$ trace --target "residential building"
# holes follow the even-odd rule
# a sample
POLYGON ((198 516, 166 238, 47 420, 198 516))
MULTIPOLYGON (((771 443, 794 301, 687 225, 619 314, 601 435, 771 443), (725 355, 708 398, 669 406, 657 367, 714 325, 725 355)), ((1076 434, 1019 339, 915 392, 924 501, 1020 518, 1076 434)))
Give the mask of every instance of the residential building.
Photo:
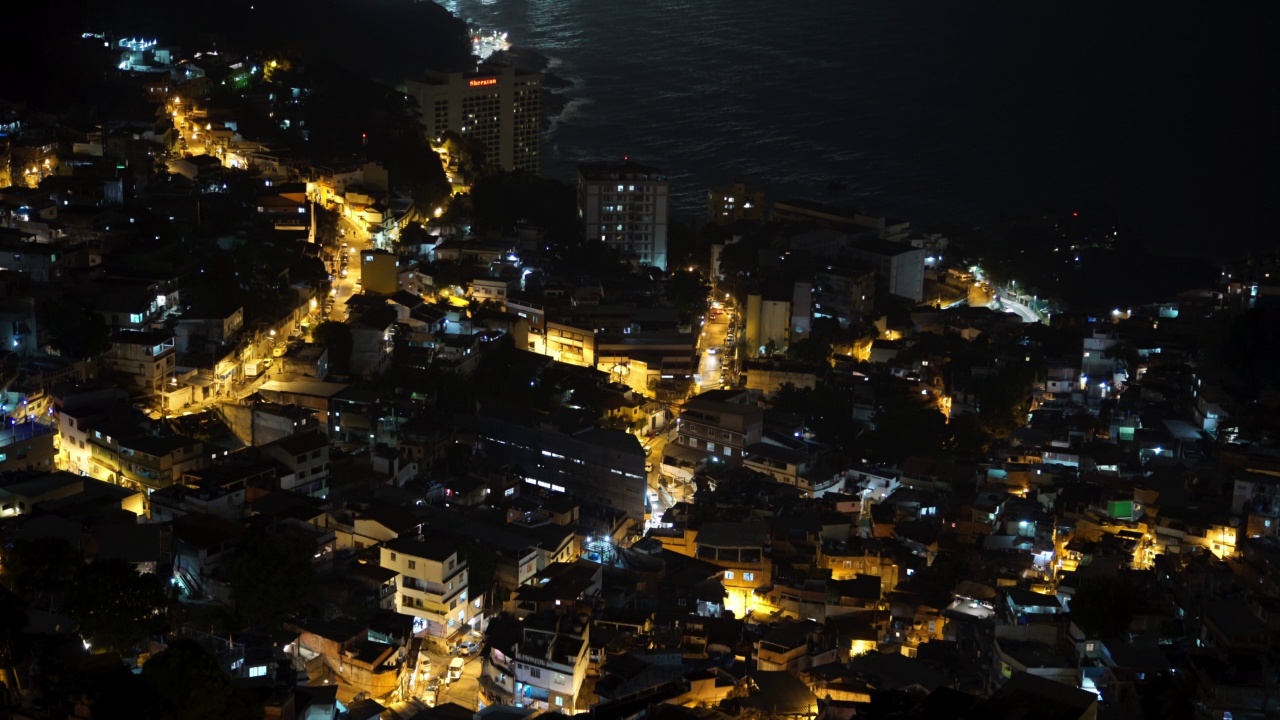
POLYGON ((521 471, 523 482, 552 493, 566 493, 584 502, 594 503, 620 510, 636 521, 643 521, 646 483, 645 452, 635 436, 619 430, 596 428, 567 432, 543 423, 535 413, 517 408, 488 406, 475 416, 478 447, 491 457, 521 471))
POLYGON ((695 542, 697 558, 720 567, 722 582, 727 595, 723 607, 741 617, 755 605, 755 592, 757 588, 769 587, 772 583, 772 562, 769 556, 769 536, 767 527, 761 522, 707 522, 699 528, 695 542))
POLYGON ((846 251, 851 258, 869 264, 876 269, 881 285, 888 293, 919 302, 923 301, 924 261, 928 251, 905 244, 876 239, 851 244, 846 251))
POLYGON ((466 560, 459 559, 456 544, 435 537, 429 541, 419 538, 396 537, 380 548, 380 564, 382 568, 397 572, 397 612, 414 617, 414 632, 445 640, 470 630, 468 622, 480 609, 469 612, 468 577, 466 560))
POLYGON ((532 614, 509 630, 490 631, 490 637, 498 636, 498 642, 491 641, 491 648, 484 658, 481 674, 480 697, 484 705, 504 705, 574 714, 586 708, 579 705, 579 698, 590 664, 590 624, 563 610, 559 613, 532 614))
POLYGON ((290 471, 289 476, 280 477, 280 488, 307 495, 324 497, 327 492, 329 472, 329 441, 319 428, 282 438, 261 447, 263 455, 280 463, 290 471))
POLYGON ((760 293, 749 294, 743 318, 745 325, 744 341, 748 355, 754 357, 783 351, 792 343, 808 337, 811 328, 812 306, 812 287, 810 283, 791 283, 775 284, 760 293))
POLYGON ((763 411, 758 407, 744 402, 746 394, 720 390, 713 390, 698 395, 686 402, 678 420, 678 433, 676 441, 681 446, 700 453, 713 462, 723 462, 733 467, 741 465, 747 447, 760 442, 763 431, 763 411))
POLYGON ((479 142, 484 147, 490 161, 506 170, 521 170, 536 174, 540 171, 541 101, 542 74, 499 65, 481 64, 474 72, 427 72, 421 80, 410 80, 405 83, 405 93, 417 101, 421 121, 428 138, 439 138, 445 131, 452 131, 479 142))
POLYGON ((816 271, 814 288, 815 292, 813 311, 814 317, 834 317, 844 329, 853 324, 860 324, 870 318, 874 309, 876 282, 875 270, 845 265, 832 265, 816 271))
POLYGON ((0 227, 0 270, 13 270, 29 273, 33 282, 42 283, 55 282, 66 277, 73 268, 88 266, 88 254, 83 244, 48 243, 36 242, 36 235, 12 228, 0 227))
POLYGON ((764 221, 764 191, 749 188, 743 183, 736 183, 728 186, 709 189, 708 195, 708 223, 725 226, 734 224, 741 221, 764 221))
POLYGON ((399 271, 400 261, 399 256, 380 249, 366 250, 360 254, 360 262, 361 281, 364 292, 381 295, 394 295, 399 289, 399 271))
POLYGON ((165 381, 174 373, 176 365, 175 339, 173 333, 154 331, 134 331, 126 330, 117 332, 110 337, 111 346, 102 356, 101 365, 104 370, 118 376, 126 386, 149 394, 161 392, 165 381))
POLYGON ((667 266, 667 247, 669 183, 666 175, 659 169, 629 162, 580 166, 578 172, 578 213, 584 227, 584 237, 588 240, 597 240, 635 259, 640 265, 656 267, 665 270, 667 266))

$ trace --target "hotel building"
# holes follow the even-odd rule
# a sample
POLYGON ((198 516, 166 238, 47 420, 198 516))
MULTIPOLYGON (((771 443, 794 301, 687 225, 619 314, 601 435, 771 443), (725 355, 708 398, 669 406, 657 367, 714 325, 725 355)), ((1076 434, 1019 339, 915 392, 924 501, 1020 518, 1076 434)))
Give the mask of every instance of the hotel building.
POLYGON ((481 64, 475 72, 427 72, 422 79, 406 81, 405 92, 418 101, 420 117, 428 137, 438 137, 447 129, 479 141, 487 151, 489 160, 507 170, 524 170, 537 175, 540 168, 540 111, 542 74, 522 71, 508 66, 481 64))

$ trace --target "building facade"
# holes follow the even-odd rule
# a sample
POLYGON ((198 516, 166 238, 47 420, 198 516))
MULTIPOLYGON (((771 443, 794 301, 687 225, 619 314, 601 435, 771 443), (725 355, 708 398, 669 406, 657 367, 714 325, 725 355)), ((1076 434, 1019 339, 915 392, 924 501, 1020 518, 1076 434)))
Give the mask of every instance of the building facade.
POLYGON ((446 131, 452 131, 480 142, 488 152, 488 158, 506 170, 522 170, 536 174, 540 171, 540 109, 542 74, 522 71, 512 67, 483 64, 474 72, 429 72, 420 80, 406 82, 406 93, 417 100, 421 121, 428 137, 437 139, 446 131))
POLYGON ((489 455, 519 469, 523 482, 551 493, 566 493, 586 502, 595 503, 619 510, 638 521, 643 520, 646 482, 645 453, 636 436, 618 430, 593 428, 571 434, 538 423, 526 413, 495 407, 476 414, 476 432, 480 447, 489 455))
POLYGON ((723 401, 714 394, 725 391, 711 391, 690 399, 683 408, 678 423, 677 444, 699 452, 715 462, 722 462, 732 467, 741 466, 746 448, 760 441, 763 433, 763 412, 758 406, 736 402, 723 401))
POLYGON ((666 270, 667 266, 667 238, 669 181, 661 170, 629 162, 618 164, 581 165, 578 172, 578 212, 584 226, 584 237, 588 240, 598 240, 628 256, 632 256, 641 264, 666 270))
POLYGON ((380 548, 380 567, 397 572, 395 581, 397 592, 396 608, 399 613, 414 616, 414 634, 424 633, 432 637, 447 639, 461 632, 467 632, 469 619, 480 611, 468 612, 473 606, 469 603, 467 563, 459 558, 456 547, 451 543, 433 539, 429 542, 406 537, 397 537, 380 548))
POLYGON ((708 223, 725 226, 742 221, 762 222, 764 218, 764 191, 750 188, 741 182, 724 187, 712 188, 708 193, 708 223))

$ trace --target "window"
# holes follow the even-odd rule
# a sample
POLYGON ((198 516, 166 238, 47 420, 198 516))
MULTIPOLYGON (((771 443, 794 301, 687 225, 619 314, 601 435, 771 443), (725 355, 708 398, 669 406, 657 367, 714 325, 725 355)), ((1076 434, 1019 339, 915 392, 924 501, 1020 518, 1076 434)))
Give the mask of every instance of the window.
POLYGON ((750 572, 745 572, 743 575, 743 579, 746 581, 754 581, 754 573, 750 572))
POLYGON ((397 560, 397 555, 395 552, 391 552, 390 555, 390 560, 394 562, 395 561, 397 560))
POLYGON ((1085 645, 1086 652, 1094 652, 1096 646, 1094 642, 1087 642, 1085 645))
POLYGON ((531 678, 541 678, 541 670, 538 668, 529 667, 529 674, 531 678))
POLYGON ((557 684, 563 685, 567 684, 567 677, 563 674, 557 672, 554 676, 554 682, 557 684))
POLYGON ((711 452, 714 452, 716 448, 715 443, 710 442, 706 442, 706 449, 711 452))
POLYGON ((730 447, 726 446, 723 449, 723 455, 728 456, 732 455, 732 450, 730 447))
POLYGON ((266 671, 267 669, 265 665, 258 666, 254 666, 250 667, 249 672, 249 677, 262 677, 266 675, 266 671))
POLYGON ((560 707, 563 707, 564 703, 564 698, 561 696, 555 696, 555 704, 560 707))
POLYGON ((733 580, 735 576, 734 572, 732 571, 725 571, 724 576, 726 580, 733 580))
POLYGON ((412 560, 408 560, 408 569, 412 570, 416 569, 416 561, 412 560))

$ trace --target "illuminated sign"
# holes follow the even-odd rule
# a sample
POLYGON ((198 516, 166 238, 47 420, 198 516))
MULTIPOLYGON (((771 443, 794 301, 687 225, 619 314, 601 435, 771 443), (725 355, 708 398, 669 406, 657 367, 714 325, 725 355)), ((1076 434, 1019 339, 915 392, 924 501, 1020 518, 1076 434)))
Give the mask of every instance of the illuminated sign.
POLYGON ((472 79, 468 82, 470 87, 479 87, 496 85, 499 80, 495 77, 491 77, 489 78, 482 78, 472 79))

